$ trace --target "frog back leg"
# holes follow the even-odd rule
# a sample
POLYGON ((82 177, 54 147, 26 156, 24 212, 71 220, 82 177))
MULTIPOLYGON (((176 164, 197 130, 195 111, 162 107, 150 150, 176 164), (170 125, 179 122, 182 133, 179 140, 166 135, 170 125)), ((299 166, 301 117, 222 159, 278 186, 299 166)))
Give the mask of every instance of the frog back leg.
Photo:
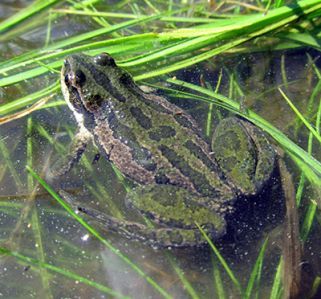
MULTIPOLYGON (((145 244, 158 247, 192 247, 201 246, 207 244, 206 240, 202 235, 201 231, 197 228, 189 229, 166 227, 157 228, 148 226, 144 224, 132 221, 124 220, 110 216, 97 210, 90 208, 78 206, 77 209, 81 212, 94 219, 94 221, 101 225, 103 229, 114 232, 130 240, 139 241, 145 244)), ((206 227, 202 227, 210 239, 216 239, 221 236, 222 231, 218 234, 212 230, 207 230, 206 227)))
POLYGON ((213 134, 212 145, 213 154, 228 180, 232 181, 242 194, 247 195, 254 195, 260 191, 264 185, 269 179, 274 169, 276 156, 275 151, 273 147, 268 140, 265 134, 258 128, 249 122, 235 117, 230 117, 221 121, 213 134))
POLYGON ((168 246, 181 247, 202 245, 206 242, 201 233, 197 225, 201 226, 211 239, 217 239, 225 234, 226 228, 225 214, 232 212, 229 203, 219 198, 215 199, 201 196, 193 193, 183 188, 168 184, 152 184, 154 185, 139 186, 127 194, 127 201, 144 216, 156 223, 163 226, 162 228, 155 228, 141 229, 140 235, 146 235, 146 232, 153 232, 153 239, 150 235, 150 240, 154 239, 153 243, 163 246, 168 246))
MULTIPOLYGON (((198 224, 207 234, 212 239, 217 239, 225 234, 226 230, 226 223, 224 216, 228 209, 218 211, 214 211, 203 205, 207 199, 201 199, 199 205, 192 197, 190 191, 171 185, 154 185, 150 186, 140 186, 128 193, 128 199, 140 213, 141 212, 146 218, 162 225, 161 227, 148 226, 141 223, 116 218, 91 208, 84 207, 80 204, 69 194, 63 191, 58 192, 64 199, 76 209, 91 217, 101 225, 104 229, 112 231, 132 240, 138 240, 150 245, 162 247, 184 247, 199 246, 207 243, 197 225, 198 224)), ((214 202, 211 207, 214 208, 214 202)), ((217 204, 217 208, 221 205, 217 204)))

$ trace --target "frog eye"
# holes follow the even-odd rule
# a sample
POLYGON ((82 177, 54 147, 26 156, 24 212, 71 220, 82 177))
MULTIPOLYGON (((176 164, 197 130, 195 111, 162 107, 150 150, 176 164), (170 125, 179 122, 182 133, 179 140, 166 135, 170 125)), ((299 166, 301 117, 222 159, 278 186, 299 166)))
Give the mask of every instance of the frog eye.
POLYGON ((86 79, 86 77, 84 73, 80 70, 76 70, 75 75, 75 82, 76 84, 81 86, 82 85, 85 83, 86 79))
POLYGON ((115 60, 108 54, 106 53, 101 53, 101 54, 94 57, 94 62, 99 65, 102 66, 112 66, 112 67, 116 66, 115 60))

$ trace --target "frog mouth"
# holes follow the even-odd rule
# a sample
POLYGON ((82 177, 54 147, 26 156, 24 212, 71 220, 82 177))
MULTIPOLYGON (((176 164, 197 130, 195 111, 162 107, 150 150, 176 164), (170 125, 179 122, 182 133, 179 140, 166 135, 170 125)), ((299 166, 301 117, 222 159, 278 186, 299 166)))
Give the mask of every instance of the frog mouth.
POLYGON ((79 112, 83 112, 84 110, 84 105, 82 101, 82 97, 80 92, 77 87, 73 84, 73 76, 71 72, 66 71, 62 78, 61 86, 65 91, 62 92, 68 94, 68 100, 69 102, 75 110, 79 112))
POLYGON ((76 110, 80 112, 83 110, 83 106, 80 93, 75 85, 75 77, 74 73, 71 69, 70 63, 69 62, 67 58, 64 62, 61 72, 61 88, 64 95, 65 99, 70 107, 71 108, 76 110))
POLYGON ((69 86, 68 88, 70 96, 69 100, 70 102, 77 111, 82 112, 84 111, 84 106, 81 99, 81 96, 77 88, 73 86, 69 86))

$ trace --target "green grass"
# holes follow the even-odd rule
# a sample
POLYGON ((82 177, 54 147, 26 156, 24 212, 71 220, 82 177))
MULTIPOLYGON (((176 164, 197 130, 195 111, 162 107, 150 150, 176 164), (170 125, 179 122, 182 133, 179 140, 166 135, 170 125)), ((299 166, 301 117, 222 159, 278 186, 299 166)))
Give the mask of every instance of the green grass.
MULTIPOLYGON (((307 56, 314 82, 308 96, 307 109, 297 107, 296 97, 288 90, 297 82, 291 80, 287 71, 286 55, 281 58, 280 76, 282 83, 258 94, 258 102, 265 98, 265 93, 274 92, 288 105, 287 113, 293 113, 293 122, 289 125, 295 131, 290 140, 287 128, 278 128, 258 114, 255 109, 241 109, 239 98, 247 98, 247 91, 240 83, 237 69, 232 70, 227 66, 217 70, 219 82, 207 82, 202 86, 175 79, 168 79, 179 71, 191 67, 216 67, 211 61, 225 59, 229 55, 232 59, 241 55, 271 52, 277 54, 281 50, 292 51, 304 46, 321 50, 320 18, 321 12, 321 2, 317 0, 287 1, 261 1, 251 2, 255 7, 227 4, 217 0, 215 8, 208 8, 208 4, 198 3, 189 6, 179 2, 144 1, 144 7, 130 1, 120 1, 103 9, 99 5, 106 2, 97 0, 69 1, 37 1, 0 23, 0 43, 5 44, 35 29, 44 28, 46 33, 41 43, 29 50, 25 49, 18 55, 7 54, 0 61, 0 87, 7 92, 0 106, 0 119, 24 110, 47 96, 58 95, 37 110, 44 109, 53 115, 58 115, 65 104, 59 91, 58 77, 64 56, 81 51, 93 55, 106 51, 115 57, 118 65, 125 68, 132 73, 136 81, 161 88, 181 99, 190 98, 207 103, 209 108, 205 128, 206 134, 210 135, 213 117, 221 118, 225 111, 242 116, 264 130, 295 164, 300 173, 294 177, 298 182, 296 198, 298 206, 304 208, 300 229, 302 241, 308 239, 319 211, 321 169, 319 148, 321 139, 320 132, 321 108, 320 94, 321 88, 321 74, 315 61, 307 56), (57 22, 63 22, 65 18, 80 18, 81 22, 88 22, 87 29, 56 40, 53 33, 57 22), (299 141, 303 130, 308 141, 306 150, 299 141), (314 192, 307 201, 307 190, 314 187, 314 192), (227 76, 228 88, 223 86, 227 76), (172 85, 164 87, 164 81, 172 85), (30 93, 30 86, 36 86, 30 93), (177 87, 184 89, 177 91, 177 87)), ((15 257, 17 264, 31 265, 30 271, 40 274, 41 285, 47 298, 55 297, 50 282, 52 274, 58 274, 114 297, 128 298, 102 283, 77 274, 67 257, 55 260, 57 262, 66 259, 63 267, 49 263, 49 255, 39 209, 35 201, 38 184, 42 185, 63 208, 106 248, 131 268, 139 276, 147 282, 158 296, 171 298, 175 296, 156 279, 148 274, 145 267, 139 265, 115 247, 91 225, 74 212, 33 169, 39 169, 39 165, 35 165, 38 141, 34 134, 61 155, 66 155, 66 147, 55 139, 52 132, 30 114, 24 124, 27 138, 25 146, 26 157, 24 161, 29 170, 27 174, 18 169, 13 153, 21 147, 20 140, 13 142, 13 146, 8 147, 6 141, 9 135, 0 135, 0 155, 1 159, 0 180, 4 183, 10 178, 17 194, 16 200, 1 198, 0 209, 19 223, 29 219, 32 230, 30 234, 37 245, 36 250, 29 250, 27 246, 18 249, 5 239, 0 249, 1 255, 15 257), (29 199, 28 205, 21 205, 22 199, 29 199), (21 217, 19 211, 24 211, 21 217)), ((260 298, 260 287, 266 284, 263 270, 268 243, 267 237, 257 252, 257 257, 246 279, 241 279, 234 265, 230 265, 212 241, 207 239, 213 254, 213 274, 212 285, 203 293, 191 282, 188 274, 169 254, 167 261, 176 275, 187 295, 193 298, 203 298, 206 292, 215 292, 218 298, 227 298, 232 294, 245 298, 260 298)), ((115 203, 111 190, 99 181, 96 186, 88 182, 87 188, 96 200, 104 198, 112 214, 123 218, 121 208, 115 203)), ((282 298, 282 272, 283 262, 281 258, 271 285, 270 298, 282 298)), ((75 127, 65 124, 57 125, 57 134, 64 133, 72 138, 75 127)), ((87 156, 81 161, 86 172, 91 173, 93 168, 87 156)), ((60 210, 56 207, 45 209, 47 213, 64 217, 60 210)), ((69 240, 64 240, 66 248, 72 252, 77 250, 69 240)), ((320 277, 315 277, 314 292, 320 283, 320 277)), ((16 118, 10 125, 21 124, 16 118)), ((119 186, 124 184, 118 175, 119 186)))

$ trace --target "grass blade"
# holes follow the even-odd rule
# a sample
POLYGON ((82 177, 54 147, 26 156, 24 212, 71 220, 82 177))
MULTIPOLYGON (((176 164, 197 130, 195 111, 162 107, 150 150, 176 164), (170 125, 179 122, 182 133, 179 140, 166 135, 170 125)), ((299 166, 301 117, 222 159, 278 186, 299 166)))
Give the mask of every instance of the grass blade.
POLYGON ((20 10, 19 12, 0 23, 0 32, 7 30, 23 21, 40 12, 43 10, 48 8, 60 2, 62 2, 62 0, 38 0, 31 4, 26 8, 20 10))
POLYGON ((213 251, 215 255, 218 259, 220 263, 223 267, 232 281, 235 287, 236 287, 240 294, 242 294, 242 288, 240 283, 229 266, 212 241, 198 223, 196 223, 196 224, 198 228, 201 232, 203 236, 206 240, 210 246, 213 251))
POLYGON ((260 281, 263 264, 264 254, 267 246, 268 240, 268 238, 266 238, 261 248, 255 264, 252 271, 246 290, 244 296, 245 299, 250 299, 251 297, 253 288, 255 283, 259 284, 260 281))
POLYGON ((196 292, 193 287, 190 283, 186 278, 183 271, 172 261, 172 263, 171 263, 174 268, 175 271, 182 283, 185 289, 192 299, 198 299, 200 298, 196 292))
POLYGON ((282 287, 282 275, 283 263, 283 259, 281 256, 281 258, 276 271, 272 287, 270 297, 270 299, 278 299, 281 297, 279 297, 282 287))
POLYGON ((117 298, 128 298, 117 292, 107 287, 96 282, 94 282, 84 277, 80 276, 75 273, 62 268, 60 268, 33 258, 17 253, 19 252, 11 251, 6 248, 0 247, 0 254, 14 257, 26 264, 42 269, 46 269, 79 282, 86 284, 95 288, 106 294, 113 296, 117 298))
POLYGON ((279 91, 283 97, 287 102, 288 104, 295 113, 304 124, 317 140, 321 143, 321 137, 318 133, 305 118, 300 112, 294 105, 292 102, 283 91, 281 88, 278 88, 279 91))
POLYGON ((218 299, 224 299, 226 298, 224 288, 225 290, 221 277, 220 270, 217 263, 216 262, 213 257, 213 268, 214 284, 216 288, 215 288, 218 299))

